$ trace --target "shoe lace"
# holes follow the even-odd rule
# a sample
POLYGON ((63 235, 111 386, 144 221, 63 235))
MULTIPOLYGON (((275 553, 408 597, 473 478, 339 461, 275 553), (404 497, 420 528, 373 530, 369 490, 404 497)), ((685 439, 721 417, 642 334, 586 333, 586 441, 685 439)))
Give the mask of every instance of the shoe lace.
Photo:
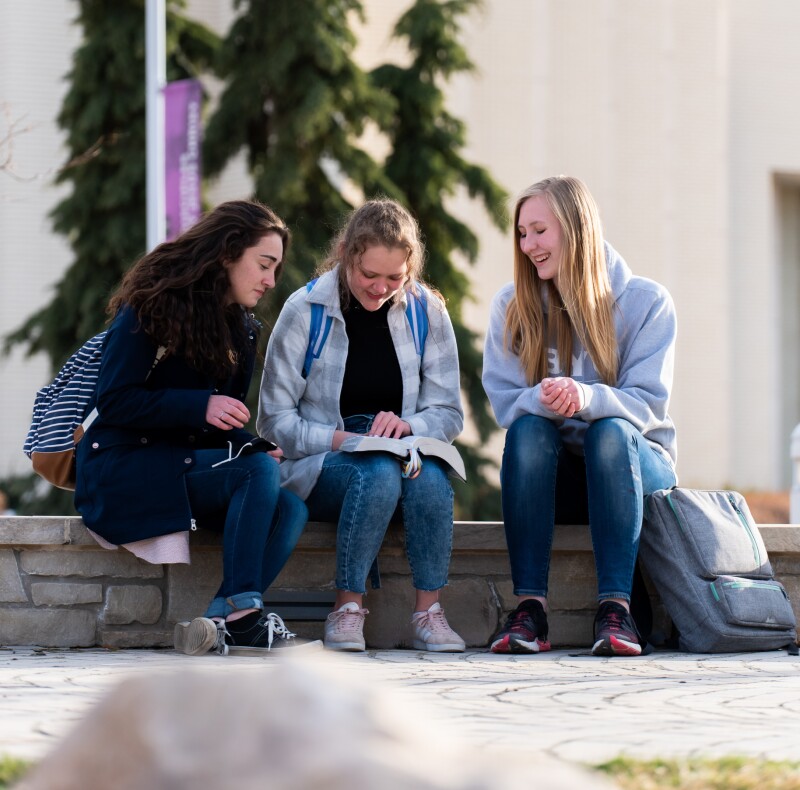
POLYGON ((427 627, 431 632, 438 633, 447 633, 452 631, 445 617, 444 611, 442 608, 432 612, 425 612, 415 618, 418 625, 427 627))
POLYGON ((281 617, 274 613, 270 612, 261 619, 260 624, 268 628, 268 648, 270 650, 275 636, 287 640, 295 639, 296 634, 292 632, 286 627, 284 622, 281 617))
POLYGON ((226 656, 228 655, 228 645, 225 638, 228 634, 224 619, 216 622, 217 634, 215 642, 211 649, 219 655, 226 656))
MULTIPOLYGON (((290 640, 296 638, 296 634, 290 631, 286 626, 281 617, 271 612, 260 618, 258 624, 268 630, 268 645, 267 649, 270 650, 275 637, 290 640)), ((229 652, 229 646, 225 638, 229 633, 223 620, 217 622, 217 637, 214 645, 211 649, 220 655, 227 656, 229 652)))
POLYGON ((607 605, 604 610, 600 614, 601 626, 601 630, 611 633, 629 635, 639 639, 639 635, 635 625, 629 613, 623 607, 619 606, 607 605))
POLYGON ((347 633, 360 632, 362 623, 364 618, 369 612, 365 609, 358 609, 333 612, 331 620, 333 629, 336 633, 347 633))
POLYGON ((611 611, 606 613, 604 620, 604 625, 607 630, 615 632, 623 631, 623 619, 619 612, 611 611))
POLYGON ((519 633, 523 633, 528 634, 533 633, 542 640, 546 640, 548 631, 548 627, 546 615, 543 610, 538 609, 532 610, 518 608, 510 613, 507 618, 504 630, 519 633))

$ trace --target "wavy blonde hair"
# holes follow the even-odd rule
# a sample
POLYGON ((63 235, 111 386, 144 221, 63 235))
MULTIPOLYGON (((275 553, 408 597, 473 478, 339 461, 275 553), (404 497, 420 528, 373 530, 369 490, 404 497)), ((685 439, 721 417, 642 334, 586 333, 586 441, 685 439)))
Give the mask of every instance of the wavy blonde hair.
POLYGON ((533 386, 548 375, 547 356, 548 341, 554 339, 561 364, 567 375, 571 375, 573 332, 588 353, 603 382, 612 386, 616 383, 619 365, 618 348, 613 318, 613 296, 607 270, 601 222, 597 206, 585 183, 573 177, 555 176, 536 183, 521 192, 516 201, 514 213, 514 273, 515 293, 507 308, 505 326, 507 345, 520 359, 529 385, 533 386), (542 280, 520 246, 519 217, 522 205, 533 196, 543 196, 560 224, 562 232, 562 258, 558 274, 558 290, 552 280, 542 280))
MULTIPOLYGON (((416 284, 423 283, 422 276, 425 258, 425 249, 418 223, 406 209, 393 200, 382 198, 367 201, 352 212, 332 242, 327 257, 316 270, 317 275, 333 269, 340 263, 338 273, 341 305, 343 309, 349 304, 350 296, 348 276, 359 262, 363 253, 370 247, 381 246, 391 249, 405 249, 407 270, 406 280, 393 299, 397 299, 401 290, 417 293, 416 284)), ((440 294, 428 284, 424 285, 441 299, 440 294)))

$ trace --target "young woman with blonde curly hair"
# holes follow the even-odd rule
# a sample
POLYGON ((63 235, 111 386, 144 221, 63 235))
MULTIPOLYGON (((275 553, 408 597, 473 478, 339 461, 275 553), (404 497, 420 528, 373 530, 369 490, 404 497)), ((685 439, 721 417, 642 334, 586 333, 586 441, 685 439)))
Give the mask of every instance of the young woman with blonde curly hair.
POLYGON ((281 467, 284 485, 306 500, 312 520, 337 521, 336 609, 327 618, 324 643, 330 650, 365 650, 363 630, 367 610, 363 606, 366 580, 394 511, 401 513, 415 590, 409 640, 415 648, 439 652, 464 650, 464 642, 450 627, 439 602, 439 590, 447 584, 453 525, 453 495, 445 463, 427 456, 417 477, 403 477, 397 458, 385 452, 346 452, 339 449, 344 439, 359 434, 397 438, 415 434, 451 442, 463 429, 456 337, 443 300, 420 280, 425 254, 416 221, 401 205, 386 199, 369 201, 353 212, 338 235, 313 287, 300 289, 286 301, 269 342, 262 385, 258 425, 259 434, 281 445, 287 457, 281 467), (318 358, 304 371, 313 305, 323 306, 331 327, 318 358), (405 311, 408 300, 424 296, 428 331, 424 347, 418 347, 405 311))

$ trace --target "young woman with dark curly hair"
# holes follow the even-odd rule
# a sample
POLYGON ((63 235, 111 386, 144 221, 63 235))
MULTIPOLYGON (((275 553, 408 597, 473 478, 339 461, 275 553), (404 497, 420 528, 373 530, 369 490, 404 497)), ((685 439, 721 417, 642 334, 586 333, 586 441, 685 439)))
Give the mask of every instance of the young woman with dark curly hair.
POLYGON ((259 327, 250 311, 276 283, 289 240, 288 228, 269 208, 255 201, 231 201, 218 206, 176 239, 163 243, 139 260, 125 276, 107 309, 113 319, 104 342, 102 362, 94 404, 99 414, 78 446, 75 503, 87 526, 104 545, 122 545, 151 562, 188 562, 188 534, 199 527, 223 530, 223 580, 204 617, 176 625, 176 648, 191 655, 237 647, 269 649, 298 643, 277 615, 263 613, 262 595, 286 561, 306 522, 307 510, 301 500, 280 488, 279 451, 261 452, 255 437, 243 429, 251 414, 244 402, 253 371, 259 327))

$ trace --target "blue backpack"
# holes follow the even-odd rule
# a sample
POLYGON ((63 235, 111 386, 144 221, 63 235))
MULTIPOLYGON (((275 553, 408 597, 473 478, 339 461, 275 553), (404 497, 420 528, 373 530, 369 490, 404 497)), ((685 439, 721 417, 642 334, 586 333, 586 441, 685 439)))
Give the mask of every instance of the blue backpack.
MULTIPOLYGON (((314 360, 319 357, 326 342, 332 323, 332 317, 328 315, 324 305, 317 303, 311 303, 311 318, 309 332, 309 339, 302 371, 303 378, 307 378, 314 360)), ((416 353, 421 357, 423 353, 428 332, 427 296, 423 288, 419 286, 419 296, 407 291, 406 317, 413 335, 416 353)), ((318 278, 307 283, 306 289, 310 294, 318 278)))

